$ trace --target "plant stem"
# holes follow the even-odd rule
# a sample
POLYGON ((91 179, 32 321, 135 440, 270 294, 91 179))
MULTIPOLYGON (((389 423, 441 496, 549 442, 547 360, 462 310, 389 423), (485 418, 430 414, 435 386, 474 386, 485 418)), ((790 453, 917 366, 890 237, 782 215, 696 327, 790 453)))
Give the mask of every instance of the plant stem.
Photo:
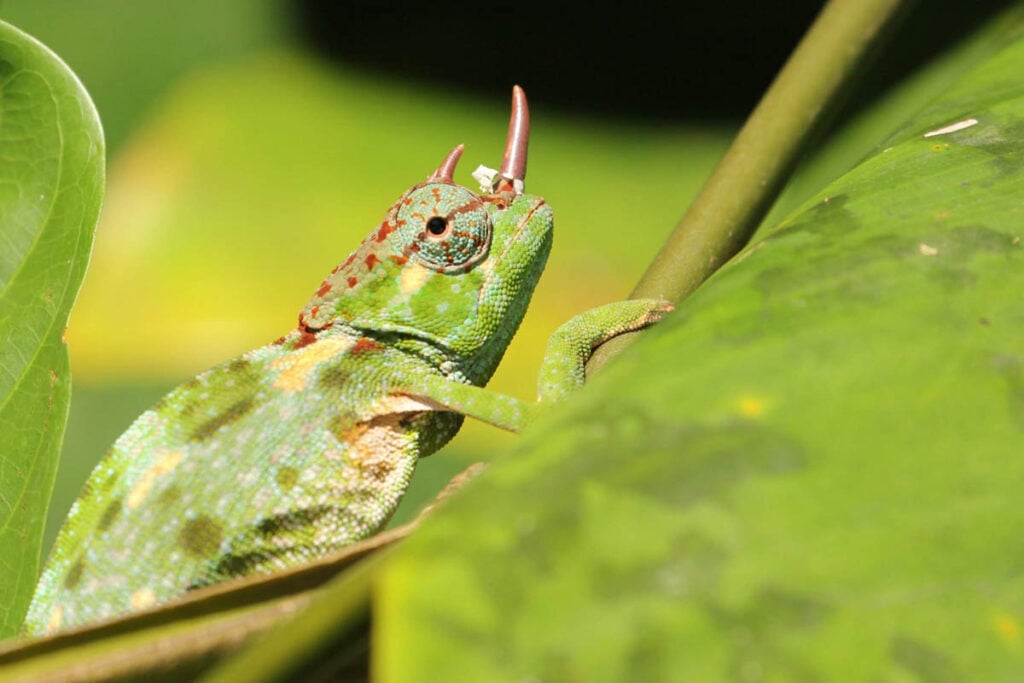
MULTIPOLYGON (((863 70, 887 33, 914 0, 829 0, 709 178, 699 194, 631 293, 630 298, 663 298, 679 304, 749 241, 752 235, 782 189, 808 142, 836 109, 845 91, 863 70)), ((636 334, 620 335, 597 350, 587 366, 588 374, 597 370, 632 341, 636 334)))

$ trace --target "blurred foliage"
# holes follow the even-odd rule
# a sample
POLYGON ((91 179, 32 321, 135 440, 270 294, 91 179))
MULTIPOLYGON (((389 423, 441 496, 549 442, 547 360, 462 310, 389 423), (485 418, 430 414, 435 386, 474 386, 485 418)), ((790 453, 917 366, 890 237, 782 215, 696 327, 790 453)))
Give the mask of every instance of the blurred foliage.
POLYGON ((285 42, 289 36, 285 0, 223 0, 213 3, 196 0, 178 0, 172 3, 117 0, 5 0, 0 6, 0 18, 19 27, 56 51, 73 70, 88 90, 100 113, 109 150, 116 152, 171 82, 202 64, 285 42))

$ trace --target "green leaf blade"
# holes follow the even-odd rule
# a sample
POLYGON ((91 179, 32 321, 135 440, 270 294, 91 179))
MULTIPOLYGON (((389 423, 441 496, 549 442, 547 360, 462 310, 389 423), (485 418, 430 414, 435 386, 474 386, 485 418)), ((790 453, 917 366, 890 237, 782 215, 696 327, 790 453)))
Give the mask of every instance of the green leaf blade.
POLYGON ((528 433, 512 454, 422 527, 382 575, 375 642, 381 679, 576 680, 817 680, 969 679, 1010 680, 1021 667, 1024 588, 1017 569, 1024 431, 1024 129, 1024 41, 1018 38, 953 85, 879 150, 834 182, 713 278, 581 393, 528 433), (978 123, 926 137, 926 133, 974 119, 978 123))
POLYGON ((63 331, 86 268, 103 192, 104 148, 99 119, 84 89, 67 67, 45 47, 9 25, 0 23, 0 272, 0 432, 4 445, 0 478, 0 547, 13 549, 0 564, 0 594, 5 597, 0 615, 0 635, 16 633, 34 585, 39 563, 41 533, 60 448, 70 391, 70 369, 63 331))

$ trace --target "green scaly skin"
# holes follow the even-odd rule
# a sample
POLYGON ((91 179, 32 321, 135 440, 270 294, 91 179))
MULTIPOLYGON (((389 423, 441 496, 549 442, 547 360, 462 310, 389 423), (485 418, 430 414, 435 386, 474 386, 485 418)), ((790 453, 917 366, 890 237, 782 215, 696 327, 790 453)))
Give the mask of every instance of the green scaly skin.
MULTIPOLYGON (((95 469, 72 508, 43 571, 23 629, 28 634, 45 634, 119 616, 170 601, 190 590, 232 578, 293 567, 374 534, 388 521, 409 484, 417 460, 437 450, 456 434, 466 414, 513 431, 527 423, 535 405, 483 390, 520 322, 545 263, 552 241, 552 212, 542 198, 521 193, 526 151, 525 96, 516 88, 507 159, 492 191, 478 195, 451 180, 462 147, 456 148, 429 179, 406 192, 358 249, 331 273, 299 315, 299 326, 277 341, 208 370, 175 389, 134 422, 95 469)), ((583 366, 593 347, 612 336, 656 322, 669 307, 661 301, 632 301, 607 305, 576 317, 553 335, 541 373, 540 401, 559 399, 583 382, 583 366)))

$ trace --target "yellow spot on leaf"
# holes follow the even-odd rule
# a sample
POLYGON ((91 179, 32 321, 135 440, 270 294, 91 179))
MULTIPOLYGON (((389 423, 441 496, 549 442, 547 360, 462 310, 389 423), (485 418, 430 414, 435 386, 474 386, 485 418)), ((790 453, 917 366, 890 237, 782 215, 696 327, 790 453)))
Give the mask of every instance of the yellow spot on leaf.
POLYGON ((159 477, 173 470, 180 463, 184 456, 184 451, 173 451, 165 454, 152 466, 144 473, 138 482, 133 488, 126 500, 126 506, 130 509, 135 509, 145 500, 156 481, 159 477))
POLYGON ((741 414, 747 417, 759 417, 764 413, 765 407, 764 402, 758 398, 749 396, 745 396, 739 400, 738 407, 741 414))
POLYGON ((1003 613, 995 615, 993 622, 994 629, 999 637, 1009 649, 1016 650, 1020 647, 1021 633, 1020 623, 1014 616, 1003 613))
POLYGON ((142 588, 133 592, 130 597, 131 604, 133 608, 139 610, 147 608, 154 605, 156 602, 156 596, 153 590, 148 588, 142 588))
POLYGON ((353 339, 345 337, 332 337, 318 341, 290 354, 276 359, 269 364, 272 368, 282 370, 273 385, 275 389, 285 392, 297 392, 305 389, 311 372, 319 364, 343 353, 355 343, 353 339))
POLYGON ((419 263, 409 262, 401 272, 399 280, 399 287, 403 295, 408 296, 421 288, 428 278, 432 271, 419 263))
POLYGON ((918 250, 921 255, 928 256, 934 256, 939 254, 939 250, 935 247, 932 246, 925 243, 919 243, 918 250))

